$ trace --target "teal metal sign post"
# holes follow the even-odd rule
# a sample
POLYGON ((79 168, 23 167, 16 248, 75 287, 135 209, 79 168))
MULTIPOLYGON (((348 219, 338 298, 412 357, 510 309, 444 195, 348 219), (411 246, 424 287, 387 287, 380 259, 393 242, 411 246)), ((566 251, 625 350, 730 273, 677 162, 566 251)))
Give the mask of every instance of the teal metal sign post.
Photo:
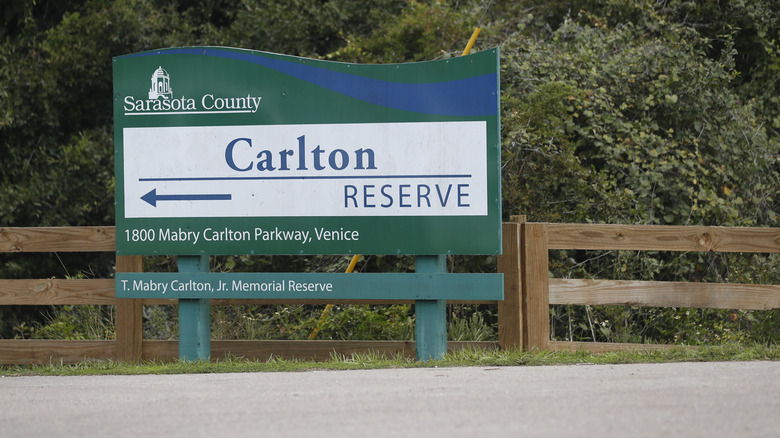
MULTIPOLYGON (((415 348, 417 360, 426 361, 432 359, 441 359, 446 354, 447 348, 446 313, 446 300, 441 299, 433 300, 415 300, 415 348)), ((446 257, 442 255, 436 256, 416 256, 416 273, 446 273, 446 257)))
MULTIPOLYGON (((499 64, 498 48, 452 59, 407 64, 367 65, 332 62, 224 47, 182 47, 138 53, 114 58, 114 97, 117 255, 176 255, 180 257, 180 280, 164 284, 172 288, 205 269, 203 260, 186 258, 241 254, 411 254, 498 254, 501 250, 499 64)), ((181 297, 181 323, 191 325, 199 340, 180 350, 180 358, 201 358, 209 343, 201 329, 209 297, 181 297)), ((446 293, 419 305, 418 324, 441 312, 446 293)), ((439 273, 441 262, 420 258, 418 272, 439 273)), ((437 352, 424 357, 439 357, 442 342, 432 340, 426 327, 420 344, 430 343, 437 352)), ((117 276, 118 296, 136 288, 121 289, 128 277, 117 276)), ((284 283, 286 296, 295 297, 294 284, 284 283)), ((241 295, 246 291, 231 284, 230 293, 241 295)), ((182 328, 180 346, 191 332, 182 328)))
MULTIPOLYGON (((179 359, 187 361, 208 361, 210 354, 210 304, 208 298, 181 298, 179 302, 178 310, 179 314, 179 359)), ((209 272, 209 256, 178 256, 178 271, 183 274, 209 272)))

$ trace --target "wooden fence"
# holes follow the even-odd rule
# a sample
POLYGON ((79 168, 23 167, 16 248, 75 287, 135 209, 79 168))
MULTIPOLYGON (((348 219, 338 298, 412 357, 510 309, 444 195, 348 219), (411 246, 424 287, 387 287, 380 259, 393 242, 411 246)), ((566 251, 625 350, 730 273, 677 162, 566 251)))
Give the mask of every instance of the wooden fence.
MULTIPOLYGON (((631 281, 548 278, 548 250, 562 249, 579 250, 608 250, 761 253, 780 253, 780 229, 706 226, 656 226, 581 224, 524 223, 522 217, 513 217, 517 223, 504 224, 504 234, 517 235, 519 252, 518 261, 520 268, 517 277, 510 280, 520 284, 521 317, 515 323, 522 332, 519 336, 525 349, 535 348, 544 350, 583 349, 594 352, 625 350, 646 350, 670 348, 670 345, 661 345, 550 341, 550 317, 549 308, 550 304, 601 305, 620 305, 660 307, 707 308, 758 310, 780 309, 780 285, 685 282, 631 281)), ((504 267, 506 285, 508 273, 504 267)), ((505 241, 504 250, 508 249, 505 241)))
MULTIPOLYGON (((780 309, 780 286, 697 283, 548 279, 548 253, 550 249, 754 252, 763 253, 780 253, 780 229, 756 228, 696 227, 526 223, 520 216, 503 225, 503 255, 499 257, 498 271, 504 273, 505 297, 503 301, 450 301, 454 304, 498 304, 498 342, 449 342, 449 349, 471 348, 584 349, 592 351, 669 348, 663 345, 551 342, 549 304, 615 305, 749 309, 780 309)), ((0 305, 116 305, 116 340, 0 340, 0 364, 15 364, 61 362, 70 363, 90 359, 147 360, 177 360, 178 342, 143 339, 142 305, 176 305, 176 299, 115 299, 113 279, 0 279, 0 305)), ((305 359, 328 359, 332 354, 347 355, 358 352, 367 352, 414 357, 414 341, 343 341, 211 340, 212 357, 240 357, 265 360, 272 356, 305 359)), ((0 228, 0 252, 115 252, 115 229, 111 227, 41 227, 37 228, 0 228)), ((265 304, 392 304, 381 300, 215 300, 211 305, 265 304)), ((142 256, 117 256, 116 272, 142 272, 142 256)))
MULTIPOLYGON (((15 364, 60 362, 71 363, 88 359, 151 360, 176 360, 178 356, 178 341, 147 340, 143 338, 143 305, 177 305, 177 299, 115 299, 114 279, 24 279, 18 280, 0 279, 0 305, 116 305, 116 340, 68 340, 0 339, 0 364, 15 364)), ((307 341, 263 340, 211 340, 211 357, 242 357, 252 359, 266 360, 272 357, 324 360, 335 354, 349 356, 354 353, 375 352, 389 356, 400 354, 415 358, 415 346, 413 341, 335 341, 321 340, 307 341)), ((0 253, 43 252, 115 252, 115 227, 68 227, 0 228, 0 253)), ((211 305, 303 304, 413 304, 413 301, 363 300, 227 300, 213 299, 211 305)), ((116 256, 116 272, 142 272, 144 259, 139 256, 116 256)), ((448 342, 449 349, 470 348, 497 348, 497 342, 448 342)), ((448 301, 457 304, 496 304, 496 301, 448 301)))

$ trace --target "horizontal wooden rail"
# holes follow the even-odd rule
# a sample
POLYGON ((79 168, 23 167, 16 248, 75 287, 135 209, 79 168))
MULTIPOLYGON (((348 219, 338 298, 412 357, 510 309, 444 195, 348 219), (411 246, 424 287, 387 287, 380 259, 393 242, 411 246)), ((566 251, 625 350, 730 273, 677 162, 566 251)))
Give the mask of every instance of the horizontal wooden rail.
MULTIPOLYGON (((331 304, 336 305, 357 305, 361 304, 370 305, 389 305, 396 304, 409 305, 414 304, 414 300, 361 299, 341 300, 317 299, 212 299, 209 304, 219 306, 242 305, 323 305, 331 304)), ((477 304, 496 304, 497 300, 447 300, 447 304, 464 304, 468 305, 477 304)), ((164 299, 143 299, 143 305, 176 305, 178 300, 164 299)))
POLYGON ((635 306, 709 308, 753 310, 766 310, 780 308, 780 285, 765 285, 722 283, 702 283, 655 281, 628 281, 572 279, 550 279, 550 304, 607 305, 626 305, 635 306))
POLYGON ((589 342, 549 341, 549 349, 553 351, 584 351, 596 354, 603 353, 624 351, 641 352, 649 352, 670 350, 680 348, 696 348, 689 346, 684 346, 668 344, 647 344, 625 343, 589 342))
POLYGON ((755 228, 708 226, 659 226, 637 225, 583 224, 561 224, 549 223, 548 249, 611 250, 667 251, 691 251, 780 253, 780 228, 755 228))
MULTIPOLYGON (((78 280, 56 279, 48 279, 34 280, 22 279, 20 280, 0 280, 0 305, 116 305, 119 300, 114 297, 114 279, 88 279, 78 280)), ((221 306, 244 305, 325 305, 329 304, 340 305, 347 305, 364 304, 369 305, 414 304, 414 300, 365 299, 341 300, 316 299, 212 299, 209 304, 221 306)), ((145 305, 178 305, 178 299, 143 299, 138 301, 145 305)), ((466 305, 487 304, 496 304, 497 300, 448 300, 448 304, 462 304, 466 305)))
POLYGON ((0 228, 0 253, 9 252, 115 252, 115 226, 86 226, 84 227, 36 227, 24 228, 12 227, 0 228))
POLYGON ((0 280, 0 305, 112 305, 116 304, 114 279, 19 279, 17 280, 0 280))
POLYGON ((108 340, 11 340, 0 339, 0 364, 34 364, 65 363, 77 363, 89 359, 107 360, 116 359, 117 341, 108 340))
MULTIPOLYGON (((669 251, 698 251, 780 253, 780 228, 759 228, 704 226, 670 226, 548 223, 549 233, 549 249, 626 250, 669 251)), ((115 228, 111 226, 91 227, 42 227, 22 228, 12 227, 0 228, 0 252, 115 252, 115 228)))
MULTIPOLYGON (((413 341, 329 341, 325 340, 311 341, 265 340, 211 340, 211 358, 223 358, 227 357, 266 361, 272 358, 328 361, 334 354, 348 356, 357 353, 375 352, 390 357, 397 355, 408 357, 415 357, 415 347, 413 341)), ((144 340, 143 345, 143 360, 172 361, 178 360, 178 341, 162 341, 144 340)))
MULTIPOLYGON (((398 355, 411 358, 415 358, 415 346, 414 341, 367 341, 363 340, 347 341, 318 340, 314 341, 304 340, 211 340, 211 358, 236 357, 251 360, 267 360, 274 357, 290 360, 294 359, 323 361, 331 358, 334 354, 348 357, 356 353, 365 353, 369 352, 391 357, 398 355)), ((176 341, 149 341, 144 341, 144 360, 151 360, 174 361, 178 359, 178 346, 176 341)), ((448 351, 456 351, 462 349, 498 349, 498 343, 487 341, 473 341, 467 342, 449 341, 448 346, 448 351)))
MULTIPOLYGON (((212 358, 241 358, 249 360, 266 360, 276 357, 284 359, 299 359, 323 361, 331 358, 334 354, 348 357, 355 353, 376 353, 390 357, 398 355, 411 358, 415 357, 414 341, 332 341, 246 340, 211 340, 212 358)), ((44 364, 53 362, 75 363, 94 359, 107 360, 116 358, 117 341, 109 340, 0 340, 0 364, 44 364)), ((178 341, 143 340, 142 345, 142 360, 178 361, 178 341)), ((465 349, 498 349, 497 343, 480 341, 468 342, 451 341, 447 343, 450 351, 465 349)))

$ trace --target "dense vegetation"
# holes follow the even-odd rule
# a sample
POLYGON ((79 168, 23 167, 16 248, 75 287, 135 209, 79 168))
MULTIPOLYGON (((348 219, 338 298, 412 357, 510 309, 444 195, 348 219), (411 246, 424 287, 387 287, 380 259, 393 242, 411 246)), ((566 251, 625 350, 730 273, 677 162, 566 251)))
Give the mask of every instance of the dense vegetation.
MULTIPOLYGON (((776 0, 732 1, 704 0, 494 0, 481 24, 483 30, 474 51, 500 45, 502 57, 503 214, 524 214, 535 221, 697 225, 778 226, 780 129, 780 5, 776 0)), ((28 2, 11 1, 0 18, 0 219, 2 226, 90 225, 113 224, 113 162, 111 94, 111 57, 153 48, 188 45, 224 45, 342 61, 369 63, 406 62, 458 56, 487 3, 474 1, 353 0, 80 0, 28 2)), ((780 338, 780 312, 759 312, 554 306, 554 336, 560 339, 704 343, 745 339, 774 343, 780 338)), ((625 279, 780 283, 780 260, 771 256, 563 251, 551 255, 553 275, 625 279)), ((226 311, 214 317, 221 327, 239 326, 252 336, 305 337, 319 314, 318 308, 249 308, 226 311)), ((322 335, 333 337, 409 337, 407 308, 381 310, 356 307, 336 310, 322 335)), ((110 275, 111 261, 88 256, 74 258, 12 255, 0 258, 2 277, 110 275)), ((4 306, 0 311, 0 336, 98 336, 82 333, 83 315, 73 308, 55 315, 46 328, 37 328, 38 311, 4 306)), ((221 257, 214 262, 219 270, 341 270, 346 262, 338 257, 221 257)), ((480 337, 495 320, 493 308, 453 309, 454 319, 468 332, 480 337)), ((363 271, 410 270, 410 258, 373 257, 362 263, 363 271)), ((495 260, 458 257, 451 260, 455 271, 490 271, 495 260)), ((152 258, 149 269, 168 269, 172 261, 152 258)), ((110 312, 97 311, 110 337, 110 312)), ((149 329, 166 331, 162 322, 149 329)))

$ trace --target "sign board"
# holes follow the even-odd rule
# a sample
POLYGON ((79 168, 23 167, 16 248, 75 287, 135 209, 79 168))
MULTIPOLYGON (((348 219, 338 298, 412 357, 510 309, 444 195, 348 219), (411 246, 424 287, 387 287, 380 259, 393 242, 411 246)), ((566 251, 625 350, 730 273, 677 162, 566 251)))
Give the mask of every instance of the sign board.
POLYGON ((361 299, 410 300, 503 300, 503 276, 495 274, 461 274, 439 273, 432 274, 410 273, 379 273, 357 274, 332 273, 117 273, 116 298, 221 299, 319 299, 338 300, 361 299))
POLYGON ((364 65, 329 62, 240 49, 204 47, 162 49, 114 58, 114 93, 117 253, 122 254, 498 254, 501 247, 499 84, 498 48, 454 59, 407 64, 364 65))

